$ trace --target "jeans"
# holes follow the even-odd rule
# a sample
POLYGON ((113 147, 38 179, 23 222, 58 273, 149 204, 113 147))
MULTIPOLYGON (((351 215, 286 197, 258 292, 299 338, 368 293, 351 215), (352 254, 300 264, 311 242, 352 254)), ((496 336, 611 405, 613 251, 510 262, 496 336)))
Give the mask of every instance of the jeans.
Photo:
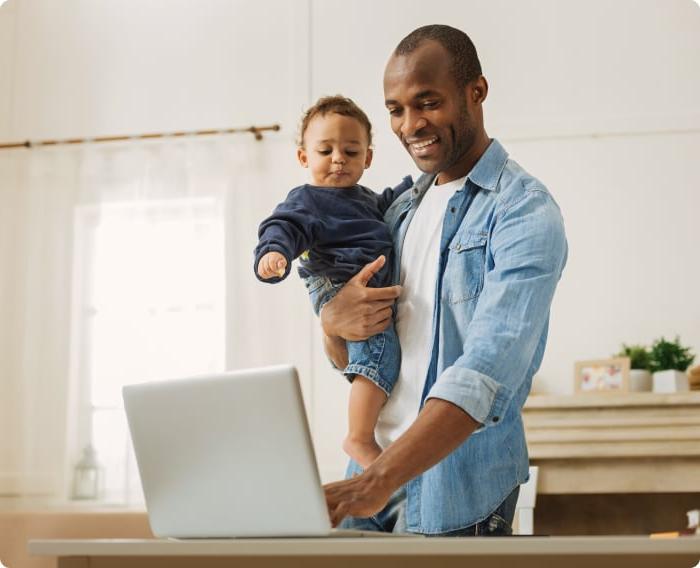
MULTIPOLYGON (((398 378, 400 366, 400 345, 393 321, 386 330, 363 341, 347 341, 348 358, 349 362, 343 373, 351 382, 356 374, 364 376, 373 382, 389 396, 398 378)), ((329 278, 321 276, 315 276, 304 279, 315 312, 318 316, 323 305, 332 299, 345 283, 332 282, 329 278)))
MULTIPOLYGON (((478 536, 508 536, 512 534, 512 527, 519 490, 519 486, 514 489, 498 507, 483 520, 470 526, 446 532, 426 534, 427 537, 478 536)), ((371 517, 365 518, 346 517, 340 524, 340 528, 349 529, 399 533, 406 532, 405 509, 406 500, 405 489, 401 488, 394 493, 383 510, 371 517)))

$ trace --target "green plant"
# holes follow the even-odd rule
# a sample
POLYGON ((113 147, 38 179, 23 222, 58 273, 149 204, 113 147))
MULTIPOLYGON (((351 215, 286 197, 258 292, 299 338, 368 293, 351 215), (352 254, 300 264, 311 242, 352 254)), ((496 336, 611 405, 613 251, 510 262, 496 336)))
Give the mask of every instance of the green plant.
POLYGON ((688 347, 683 347, 680 343, 678 335, 674 341, 667 341, 663 336, 654 342, 650 350, 650 371, 654 372, 665 370, 677 370, 683 372, 687 369, 694 360, 695 356, 688 347))
POLYGON ((631 369, 649 370, 650 366, 650 354, 647 347, 640 345, 627 345, 623 343, 621 351, 615 356, 618 357, 630 357, 630 365, 631 369))

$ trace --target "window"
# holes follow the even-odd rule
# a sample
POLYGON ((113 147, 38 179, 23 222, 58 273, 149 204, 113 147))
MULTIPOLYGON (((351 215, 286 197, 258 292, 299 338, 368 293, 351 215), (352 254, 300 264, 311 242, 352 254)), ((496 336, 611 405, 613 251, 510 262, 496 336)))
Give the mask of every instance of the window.
POLYGON ((73 366, 79 392, 77 429, 81 448, 91 442, 103 467, 103 498, 109 501, 132 503, 143 500, 122 405, 121 388, 124 384, 222 371, 225 364, 225 277, 222 203, 212 197, 84 206, 77 211, 75 225, 73 366))

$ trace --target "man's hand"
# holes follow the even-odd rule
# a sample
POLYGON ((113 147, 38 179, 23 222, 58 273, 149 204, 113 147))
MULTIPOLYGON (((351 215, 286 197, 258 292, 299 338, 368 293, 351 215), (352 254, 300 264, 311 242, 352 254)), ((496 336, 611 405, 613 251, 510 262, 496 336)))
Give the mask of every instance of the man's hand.
POLYGON ((265 254, 259 261, 257 269, 258 274, 261 278, 266 280, 274 277, 278 277, 280 278, 284 276, 287 264, 287 259, 281 253, 273 251, 265 254))
POLYGON ((369 471, 347 480, 331 483, 324 486, 325 495, 332 526, 336 527, 346 516, 363 517, 368 517, 382 510, 394 491, 389 486, 383 483, 369 471))
POLYGON ((328 484, 324 487, 329 514, 334 527, 346 516, 366 517, 374 514, 383 509, 393 493, 404 484, 433 466, 444 458, 467 439, 479 426, 481 425, 462 409, 448 401, 434 398, 427 400, 415 421, 404 434, 392 444, 361 474, 348 480, 328 484))
POLYGON ((385 256, 380 256, 374 261, 366 265, 351 279, 344 285, 334 298, 324 305, 320 315, 322 327, 325 335, 331 338, 336 337, 341 337, 346 340, 357 341, 362 341, 384 330, 390 325, 392 314, 392 306, 402 291, 400 286, 394 286, 382 288, 368 288, 367 285, 372 276, 380 270, 386 261, 385 256))

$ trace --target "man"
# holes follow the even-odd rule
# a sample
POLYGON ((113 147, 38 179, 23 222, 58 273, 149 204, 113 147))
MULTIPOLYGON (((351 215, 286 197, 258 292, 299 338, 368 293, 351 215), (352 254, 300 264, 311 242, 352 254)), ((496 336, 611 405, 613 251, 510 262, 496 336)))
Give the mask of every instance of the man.
POLYGON ((402 40, 388 61, 384 77, 385 102, 393 130, 424 175, 396 201, 385 217, 394 236, 401 286, 377 289, 365 288, 368 280, 384 263, 383 257, 363 268, 320 313, 328 354, 339 365, 345 357, 343 341, 368 337, 387 327, 396 300, 396 324, 402 351, 401 372, 394 391, 383 409, 377 427, 377 438, 385 452, 363 472, 351 461, 347 479, 324 487, 332 522, 347 527, 445 536, 510 534, 519 485, 528 479, 528 457, 520 412, 544 353, 551 301, 566 260, 567 250, 561 213, 544 185, 511 160, 498 141, 490 139, 484 129, 482 106, 489 90, 474 47, 465 33, 448 26, 435 25, 419 28, 402 40))

